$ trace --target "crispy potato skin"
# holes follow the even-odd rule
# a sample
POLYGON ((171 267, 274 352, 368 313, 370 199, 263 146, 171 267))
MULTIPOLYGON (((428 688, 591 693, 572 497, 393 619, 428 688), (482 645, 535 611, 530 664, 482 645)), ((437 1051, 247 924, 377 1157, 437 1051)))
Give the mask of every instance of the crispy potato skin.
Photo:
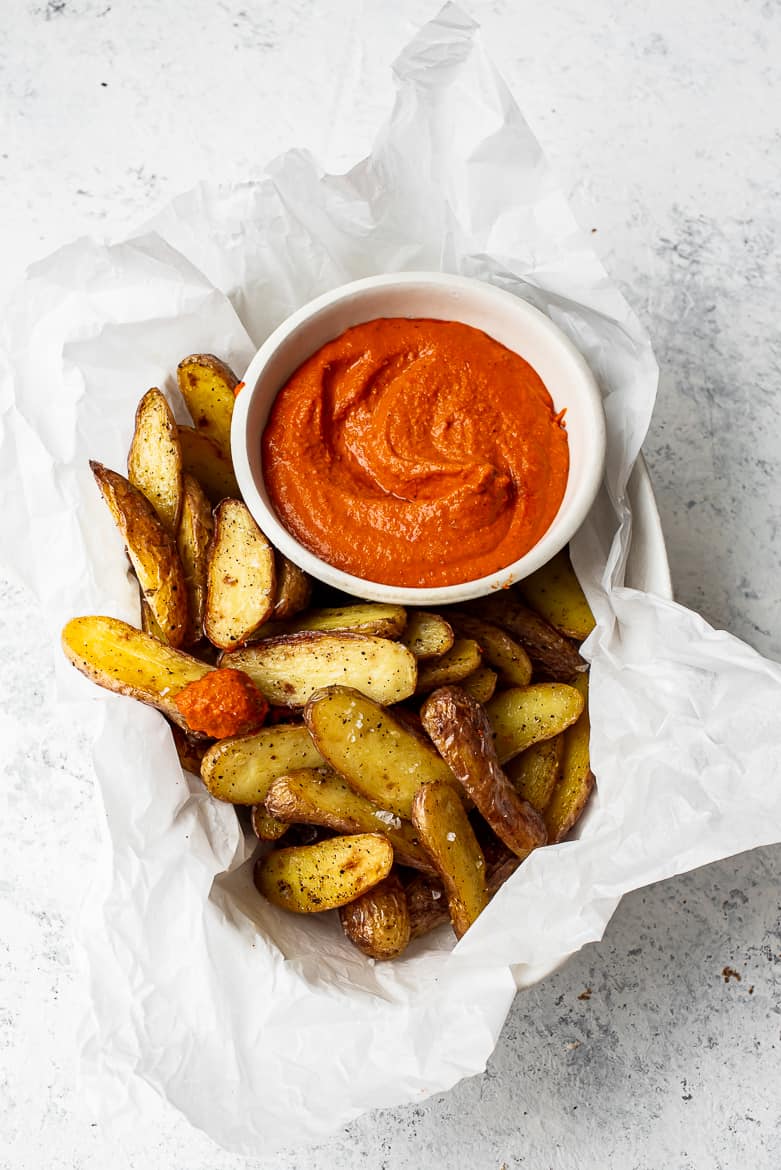
POLYGON ((304 630, 298 633, 263 639, 245 648, 223 656, 221 666, 233 666, 246 672, 270 702, 291 707, 303 707, 315 692, 324 687, 344 683, 380 703, 395 703, 408 697, 414 692, 417 673, 415 659, 403 645, 383 638, 350 632, 330 633, 313 630, 304 630))
POLYGON ((239 381, 228 366, 212 354, 193 354, 179 362, 177 373, 178 385, 196 428, 214 442, 226 457, 230 457, 230 431, 235 398, 234 393, 239 381))
POLYGON ((393 862, 393 850, 386 838, 372 833, 350 836, 334 837, 309 846, 295 846, 270 853, 256 863, 254 873, 256 887, 269 901, 283 909, 296 913, 313 913, 339 908, 359 897, 389 875, 393 862))
POLYGON ((560 634, 541 617, 507 592, 468 603, 468 612, 503 628, 519 641, 531 660, 538 677, 554 681, 569 682, 580 672, 586 669, 586 665, 575 646, 560 634))
POLYGON ((272 616, 274 620, 290 618, 301 611, 306 609, 311 600, 312 586, 311 580, 301 569, 282 554, 277 551, 276 594, 272 616))
POLYGON ((144 395, 136 411, 135 428, 128 457, 128 479, 151 503, 166 530, 174 537, 179 523, 183 499, 182 457, 176 423, 167 401, 158 388, 152 388, 144 395))
POLYGON ((410 916, 404 890, 398 876, 392 872, 388 877, 355 900, 339 910, 340 921, 345 934, 356 947, 369 957, 378 961, 386 961, 398 957, 406 948, 410 940, 410 916))
POLYGON ((595 626, 595 620, 571 564, 568 549, 563 549, 550 561, 519 584, 518 589, 524 600, 561 634, 581 641, 589 635, 595 626))
POLYGON ((422 694, 427 693, 441 686, 461 681, 480 668, 482 659, 479 645, 473 639, 455 639, 450 650, 440 657, 426 661, 419 667, 416 693, 422 694))
POLYGON ((578 719, 583 709, 583 699, 576 687, 560 683, 538 683, 522 688, 511 688, 498 694, 486 704, 486 712, 494 731, 496 751, 500 764, 504 764, 514 756, 538 741, 549 739, 563 731, 578 719))
POLYGON ((184 644, 191 645, 201 640, 204 633, 203 628, 207 590, 209 552, 214 526, 211 506, 205 494, 195 478, 188 473, 183 477, 182 509, 177 536, 177 545, 184 572, 188 601, 188 624, 184 644))
POLYGON ((192 474, 203 488, 212 504, 216 505, 226 498, 239 498, 240 490, 233 469, 232 462, 208 436, 192 427, 181 426, 177 428, 182 457, 183 471, 192 474))
POLYGON ((474 615, 460 612, 455 612, 447 615, 454 628, 460 636, 473 639, 479 644, 484 662, 493 667, 499 674, 503 683, 512 686, 527 686, 532 679, 532 662, 523 647, 498 626, 482 620, 474 615))
POLYGON ((440 615, 421 610, 409 610, 407 622, 401 639, 418 660, 438 658, 445 654, 452 648, 454 641, 454 631, 447 621, 440 615))
POLYGON ((520 798, 502 770, 496 756, 492 730, 483 708, 459 687, 444 687, 432 694, 422 708, 421 717, 424 726, 437 748, 497 836, 519 857, 525 857, 533 849, 546 843, 547 837, 544 822, 530 804, 520 798))
POLYGON ((355 790, 379 806, 406 820, 410 820, 414 796, 420 785, 440 779, 455 786, 456 782, 448 767, 429 742, 400 721, 389 711, 356 690, 333 685, 315 693, 305 707, 304 718, 313 740, 332 768, 343 776, 355 790))
POLYGON ((62 646, 68 660, 82 673, 103 688, 132 697, 159 709, 173 722, 187 731, 187 725, 174 700, 183 687, 207 674, 213 668, 117 619, 99 616, 86 616, 72 619, 65 626, 62 635, 62 646))
POLYGON ((448 907, 455 934, 460 938, 483 910, 488 900, 485 877, 485 861, 471 825, 459 797, 451 785, 440 781, 420 786, 413 801, 412 820, 438 871, 447 895, 448 907))
POLYGON ((273 609, 276 584, 274 550, 242 501, 229 499, 221 501, 214 513, 214 531, 210 549, 207 572, 207 591, 203 623, 207 636, 213 644, 225 650, 231 650, 242 644, 268 617, 273 609))
POLYGON ((342 834, 369 832, 382 832, 390 840, 399 863, 432 873, 433 866, 412 825, 388 812, 353 790, 348 783, 329 768, 309 768, 296 770, 273 781, 265 800, 266 810, 281 822, 305 823, 323 826, 342 834))
POLYGON ((174 540, 164 527, 148 499, 123 476, 92 460, 90 466, 101 493, 124 540, 127 553, 145 598, 166 641, 173 647, 179 647, 184 640, 188 618, 187 599, 184 573, 174 540))
POLYGON ((230 803, 250 806, 264 803, 271 785, 280 776, 299 768, 323 766, 326 762, 314 745, 306 727, 300 724, 289 724, 262 728, 259 732, 218 741, 205 753, 201 766, 201 777, 206 787, 215 798, 230 803))

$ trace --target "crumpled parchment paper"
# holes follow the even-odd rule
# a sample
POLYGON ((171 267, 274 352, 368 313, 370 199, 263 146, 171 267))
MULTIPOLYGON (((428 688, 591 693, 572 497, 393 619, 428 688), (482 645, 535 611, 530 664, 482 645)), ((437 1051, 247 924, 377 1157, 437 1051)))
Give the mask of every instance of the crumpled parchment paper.
POLYGON ((446 928, 414 944, 401 962, 373 966, 343 940, 333 915, 306 922, 262 902, 253 890, 246 845, 231 807, 211 801, 195 778, 182 775, 166 724, 153 710, 95 689, 56 654, 60 699, 90 731, 104 839, 102 860, 82 928, 92 996, 82 1027, 85 1072, 102 1117, 127 1116, 150 1085, 225 1147, 251 1154, 327 1134, 367 1109, 423 1099, 484 1068, 516 990, 602 932, 623 893, 644 884, 781 837, 781 668, 676 604, 622 586, 632 526, 625 488, 653 409, 657 372, 649 340, 578 229, 520 112, 479 46, 473 21, 450 4, 408 46, 396 63, 397 103, 370 156, 345 175, 324 175, 311 155, 294 150, 273 162, 262 180, 227 189, 204 185, 176 200, 142 235, 111 247, 82 239, 33 267, 12 301, 4 323, 0 432, 0 488, 8 498, 23 492, 19 507, 3 510, 2 560, 35 589, 55 640, 68 617, 93 611, 138 621, 138 597, 111 520, 91 480, 88 456, 123 469, 138 398, 152 384, 172 392, 176 362, 191 350, 216 352, 241 372, 268 332, 304 301, 344 281, 380 271, 439 268, 493 281, 546 311, 584 353, 603 387, 610 442, 604 489, 572 552, 599 623, 586 648, 592 663, 592 754, 599 785, 578 840, 533 853, 457 947, 446 928))

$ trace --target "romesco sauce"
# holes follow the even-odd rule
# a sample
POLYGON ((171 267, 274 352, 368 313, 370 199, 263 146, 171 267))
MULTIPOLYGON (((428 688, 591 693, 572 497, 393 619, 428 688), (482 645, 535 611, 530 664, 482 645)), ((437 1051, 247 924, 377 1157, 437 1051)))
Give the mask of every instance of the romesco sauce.
POLYGON ((399 586, 443 586, 474 580, 507 566, 534 546, 554 520, 566 488, 570 456, 565 425, 540 377, 523 358, 472 326, 430 319, 383 318, 355 326, 326 344, 300 366, 278 393, 262 438, 263 475, 274 508, 283 524, 304 546, 331 565, 364 579, 399 586))

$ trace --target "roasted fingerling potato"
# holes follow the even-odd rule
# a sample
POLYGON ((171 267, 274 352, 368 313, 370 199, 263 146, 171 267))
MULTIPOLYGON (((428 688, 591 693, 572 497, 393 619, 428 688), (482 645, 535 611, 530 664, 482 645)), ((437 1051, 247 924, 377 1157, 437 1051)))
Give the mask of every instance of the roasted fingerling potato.
POLYGON ((296 846, 275 850, 256 862, 254 873, 255 884, 260 893, 276 906, 294 913, 316 913, 341 907, 361 896, 389 875, 393 862, 393 848, 384 836, 372 834, 333 837, 310 846, 296 846))
POLYGON ((251 823, 253 831, 258 839, 262 841, 273 842, 282 838, 289 830, 289 824, 278 820, 268 813, 264 805, 260 804, 252 807, 251 814, 251 823))
POLYGON ((551 739, 538 741, 507 762, 504 771, 520 796, 527 800, 539 813, 543 813, 549 803, 554 789, 561 775, 564 746, 564 734, 560 734, 551 739))
POLYGON ((519 753, 539 741, 549 739, 565 730, 579 718, 585 702, 576 687, 559 683, 535 683, 526 687, 512 688, 497 694, 486 704, 485 709, 494 732, 497 757, 502 765, 519 753))
POLYGON ((135 428, 128 457, 128 480, 146 496, 169 534, 176 536, 183 501, 182 458, 177 427, 169 405, 159 389, 153 387, 143 396, 136 413, 135 428))
POLYGON ((475 672, 481 665, 482 659, 480 647, 477 642, 471 639, 459 639, 455 640, 449 651, 437 658, 429 659, 419 665, 416 690, 417 694, 425 694, 441 686, 459 682, 475 672))
POLYGON ((174 539, 165 528, 148 499, 123 476, 92 460, 90 466, 97 484, 124 541, 126 550, 144 596, 159 628, 168 644, 174 647, 181 646, 185 637, 188 620, 187 596, 184 573, 174 539))
POLYGON ((485 876, 485 860, 463 805, 453 787, 446 783, 434 782, 420 787, 413 800, 412 820, 438 872, 447 895, 449 914, 457 937, 461 938, 485 907, 488 900, 485 876))
POLYGON ((188 731, 187 723, 175 702, 177 694, 192 682, 202 679, 213 668, 118 619, 100 616, 87 616, 71 619, 62 630, 62 645, 66 656, 77 669, 101 687, 136 699, 157 708, 173 722, 188 731))
POLYGON ((389 838, 398 861, 406 866, 430 872, 434 870, 430 858, 420 844, 417 833, 411 823, 380 807, 352 789, 349 784, 330 768, 308 768, 294 771, 275 780, 272 784, 265 798, 265 810, 281 822, 304 823, 323 826, 342 834, 369 832, 381 832, 389 838))
POLYGON ((221 501, 214 513, 214 530, 210 547, 207 571, 207 586, 203 625, 207 636, 212 643, 224 650, 231 650, 242 644, 266 621, 273 609, 276 581, 274 550, 260 529, 244 503, 239 500, 230 499, 221 501))
POLYGON ((575 645, 556 630, 538 614, 524 605, 509 592, 505 591, 500 595, 495 595, 467 605, 468 612, 504 629, 521 644, 531 660, 536 677, 552 681, 571 682, 586 666, 575 645))
POLYGON ((497 759, 492 730, 483 707, 457 686, 438 689, 428 698, 421 711, 423 725, 440 753, 497 837, 521 859, 546 842, 547 834, 544 822, 531 805, 519 796, 503 772, 497 759))
POLYGON ((399 638, 405 627, 407 620, 406 610, 402 606, 371 603, 362 603, 353 605, 323 608, 314 608, 290 621, 273 620, 261 627, 256 636, 262 638, 309 631, 325 633, 355 633, 380 637, 393 640, 399 638))
POLYGON ((177 535, 177 546, 184 573, 188 602, 188 623, 185 638, 185 645, 192 645, 203 639, 208 575, 209 553, 214 527, 211 504, 195 478, 188 473, 183 478, 182 506, 177 535))
POLYGON ((404 643, 418 660, 423 661, 434 658, 439 658, 452 648, 454 641, 454 631, 445 618, 440 615, 421 610, 411 610, 408 614, 406 627, 402 636, 404 643))
POLYGON ((573 828, 584 810, 595 783, 595 778, 590 765, 590 724, 587 700, 588 696, 588 676, 582 674, 575 683, 584 701, 582 713, 577 721, 564 733, 561 769, 561 776, 545 809, 544 815, 550 840, 556 842, 562 840, 573 828))
POLYGON ((414 658, 403 644, 374 636, 354 633, 329 633, 312 630, 304 630, 298 633, 263 639, 247 647, 222 656, 220 664, 233 666, 247 673, 271 703, 302 708, 314 693, 324 687, 338 684, 352 687, 379 703, 386 704, 399 702, 414 693, 417 677, 417 666, 414 658))
POLYGON ((503 684, 509 686, 525 686, 530 683, 532 676, 532 665, 528 655, 521 645, 502 629, 470 614, 456 612, 448 614, 448 619, 460 636, 472 639, 479 645, 484 662, 496 670, 503 684))
POLYGON ((227 498, 240 498, 240 491, 229 455, 224 454, 216 444, 205 434, 191 427, 181 426, 177 427, 182 459, 183 471, 191 474, 199 483, 214 506, 227 498))
POLYGON ((301 724, 286 724, 264 728, 249 735, 232 737, 218 741, 206 752, 201 765, 201 777, 207 789, 216 799, 239 805, 254 805, 263 803, 273 782, 279 777, 300 768, 324 766, 326 762, 315 746, 306 727, 301 724))
POLYGON ((387 878, 339 910, 340 921, 346 937, 368 957, 377 961, 385 961, 396 958, 406 949, 411 937, 410 915, 404 889, 397 875, 392 872, 387 878))
POLYGON ((225 457, 230 458, 231 450, 230 441, 231 423, 238 379, 226 364, 212 354, 193 354, 179 362, 177 373, 178 386, 197 430, 215 443, 225 457))
POLYGON ((306 573, 282 554, 277 551, 276 582, 276 593, 272 615, 273 619, 287 619, 306 609, 311 600, 312 584, 306 573))
POLYGON ((304 718, 314 743, 334 770, 344 777, 354 789, 376 805, 406 820, 410 820, 415 795, 421 785, 439 780, 456 785, 456 781, 446 764, 428 740, 397 719, 391 712, 358 691, 340 686, 332 686, 316 693, 310 698, 304 711, 304 718))
POLYGON ((525 602, 562 635, 581 641, 591 633, 595 625, 594 617, 572 567, 568 551, 565 547, 550 561, 519 584, 518 589, 525 602))

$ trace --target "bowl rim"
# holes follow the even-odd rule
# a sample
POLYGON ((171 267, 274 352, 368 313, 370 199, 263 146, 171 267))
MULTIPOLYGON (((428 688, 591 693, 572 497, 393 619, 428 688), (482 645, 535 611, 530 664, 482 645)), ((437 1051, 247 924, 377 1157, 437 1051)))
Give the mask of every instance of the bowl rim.
MULTIPOLYGON (((441 605, 467 601, 510 586, 540 568, 567 544, 584 521, 599 490, 604 470, 606 450, 606 427, 602 397, 596 378, 579 349, 547 315, 522 297, 484 280, 441 272, 420 270, 369 276, 341 284, 305 303, 282 321, 256 351, 243 376, 244 386, 236 399, 231 428, 231 447, 235 473, 244 501, 265 535, 282 554, 316 579, 342 591, 367 600, 406 605, 441 605), (579 480, 577 495, 568 504, 568 517, 551 537, 556 521, 561 519, 561 507, 543 536, 522 557, 491 574, 465 582, 442 586, 396 586, 355 576, 333 566, 310 551, 289 532, 258 492, 249 456, 248 422, 252 400, 262 373, 279 348, 315 315, 363 294, 406 285, 427 286, 480 296, 485 301, 511 308, 549 344, 564 352, 580 378, 580 393, 587 410, 592 454, 579 480)), ((259 445, 261 435, 252 436, 259 445)))

